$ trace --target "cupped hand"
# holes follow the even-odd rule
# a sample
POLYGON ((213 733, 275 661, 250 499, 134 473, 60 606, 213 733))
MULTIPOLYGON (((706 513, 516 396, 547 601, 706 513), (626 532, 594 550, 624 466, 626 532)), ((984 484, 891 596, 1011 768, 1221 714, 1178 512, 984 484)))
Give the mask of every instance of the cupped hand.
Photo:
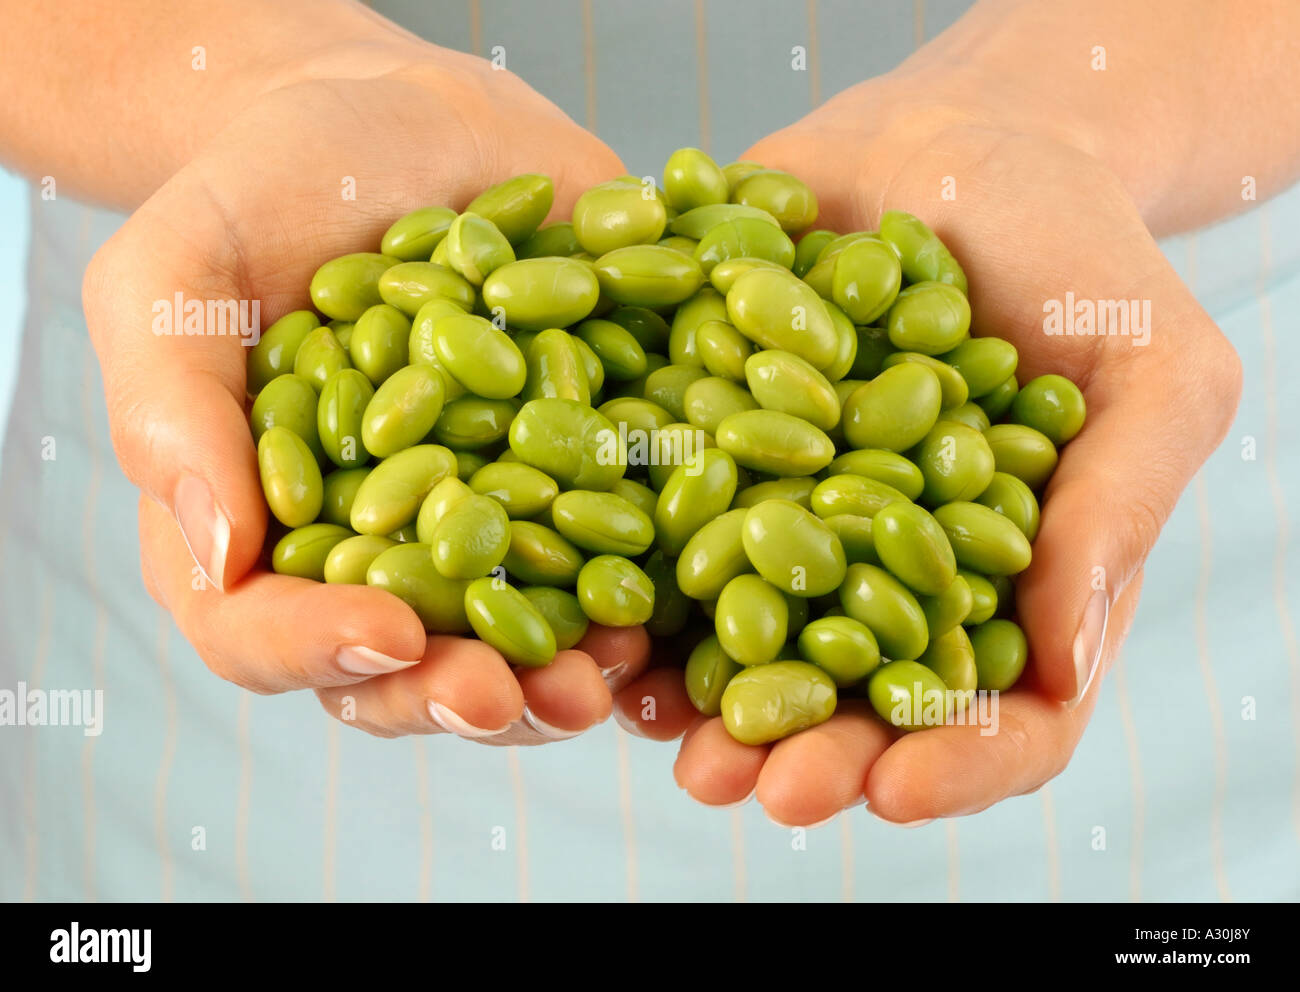
POLYGON ((399 215, 425 204, 463 205, 486 187, 521 172, 545 172, 555 181, 555 213, 564 216, 584 188, 624 171, 612 152, 517 78, 479 59, 402 41, 398 50, 362 48, 348 60, 349 78, 292 78, 279 66, 277 84, 244 108, 134 214, 97 254, 86 273, 83 297, 88 324, 102 367, 113 442, 124 472, 142 491, 139 514, 143 574, 148 588, 216 674, 259 693, 316 688, 327 711, 376 735, 451 732, 493 743, 535 743, 576 734, 610 715, 608 679, 632 676, 647 656, 643 631, 592 631, 578 649, 565 652, 547 669, 516 673, 494 649, 478 641, 426 635, 413 610, 386 592, 365 587, 326 585, 270 573, 261 560, 269 520, 244 405, 247 349, 238 336, 160 336, 151 330, 156 301, 169 307, 175 299, 260 301, 262 324, 308 304, 307 288, 315 268, 332 256, 376 248, 384 229, 399 215))
POLYGON ((678 784, 706 804, 730 804, 755 793, 771 818, 783 824, 812 825, 865 800, 873 813, 898 824, 972 813, 1008 797, 1033 791, 1063 770, 1088 722, 1103 673, 1132 623, 1145 559, 1182 490, 1231 425, 1240 391, 1240 363, 1232 348, 1170 267, 1117 178, 1072 144, 915 101, 886 85, 867 84, 844 94, 804 120, 758 143, 744 158, 795 173, 811 185, 821 201, 817 226, 843 231, 874 230, 884 209, 910 210, 931 225, 959 259, 969 279, 973 333, 1008 338, 1019 349, 1019 382, 1047 372, 1065 375, 1081 386, 1089 409, 1086 427, 1066 446, 1046 492, 1031 566, 1017 580, 1018 615, 1030 643, 1030 666, 1020 684, 999 698, 997 733, 985 737, 978 726, 942 726, 902 736, 875 716, 865 702, 844 696, 830 721, 769 746, 751 747, 732 741, 719 720, 694 716, 676 671, 655 669, 627 688, 614 702, 619 720, 661 740, 687 731, 674 769, 678 784), (1151 304, 1149 335, 1075 336, 1045 334, 1045 303, 1068 299, 1119 301, 1151 304))

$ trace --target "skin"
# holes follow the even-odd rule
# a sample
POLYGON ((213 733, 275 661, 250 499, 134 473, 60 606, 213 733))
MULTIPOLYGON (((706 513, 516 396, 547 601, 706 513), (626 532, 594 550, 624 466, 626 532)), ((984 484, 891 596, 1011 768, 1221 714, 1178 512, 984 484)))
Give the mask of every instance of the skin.
POLYGON ((4 0, 0 82, 20 97, 0 105, 0 155, 30 177, 55 176, 63 190, 136 212, 90 264, 83 289, 87 320, 102 364, 114 444, 124 471, 141 489, 140 526, 144 580, 215 673, 260 693, 315 688, 327 710, 379 736, 439 732, 427 705, 431 699, 498 744, 546 741, 536 722, 571 733, 605 719, 613 690, 620 724, 659 741, 685 736, 674 774, 691 796, 714 805, 756 796, 778 823, 813 824, 868 799, 871 811, 895 823, 969 812, 1037 787, 1064 768, 1095 702, 1070 654, 1094 565, 1105 567, 1114 599, 1100 669, 1106 669, 1134 614, 1143 560, 1184 485, 1227 430, 1241 385, 1237 357, 1158 252, 1152 238, 1241 209, 1240 177, 1255 176, 1261 198, 1284 187, 1300 170, 1300 105, 1256 99, 1257 92, 1293 93, 1300 65, 1284 47, 1300 25, 1295 5, 1274 0, 1265 16, 1242 18, 1212 1, 1156 0, 1136 7, 1124 0, 988 0, 893 73, 847 91, 801 122, 761 142, 743 156, 798 173, 818 192, 824 226, 869 230, 886 205, 921 213, 961 259, 975 289, 974 326, 994 328, 1019 346, 1023 373, 1065 373, 1084 388, 1091 416, 1051 482, 1035 557, 1020 592, 1033 658, 1024 682, 1001 700, 1002 733, 981 739, 973 728, 943 727, 900 738, 850 700, 824 725, 764 748, 743 747, 689 706, 678 669, 652 664, 645 632, 596 628, 549 668, 517 674, 481 642, 426 636, 409 608, 374 589, 322 586, 269 573, 259 561, 268 523, 244 412, 244 350, 235 338, 155 338, 148 330, 151 301, 174 295, 261 300, 263 324, 306 303, 305 286, 321 261, 377 240, 393 217, 430 202, 462 206, 485 185, 524 171, 548 172, 556 182, 555 218, 566 216, 581 190, 625 171, 613 154, 511 74, 418 40, 355 3, 174 3, 86 1, 53 14, 4 0), (1134 350, 1123 339, 1045 338, 1040 301, 1070 288, 1080 297, 1149 297, 1155 321, 1150 347, 1134 350), (365 646, 390 672, 359 676, 340 667, 340 648, 365 646), (209 67, 197 73, 175 38, 205 39, 209 67), (1105 83, 1087 67, 1092 36, 1109 43, 1105 83), (938 197, 943 176, 956 177, 958 200, 938 197), (357 200, 340 199, 342 176, 356 178, 357 200), (210 587, 194 589, 196 561, 210 587), (1180 433, 1164 430, 1176 409, 1180 433))

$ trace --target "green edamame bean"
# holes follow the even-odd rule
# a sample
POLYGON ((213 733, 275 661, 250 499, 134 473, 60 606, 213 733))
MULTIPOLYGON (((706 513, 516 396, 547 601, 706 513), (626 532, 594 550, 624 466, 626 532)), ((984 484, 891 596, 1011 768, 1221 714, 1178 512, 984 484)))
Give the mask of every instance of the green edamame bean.
POLYGON ((817 219, 818 207, 816 197, 807 185, 790 174, 774 170, 762 170, 751 173, 735 185, 730 196, 733 203, 757 207, 772 215, 787 234, 798 233, 810 227, 817 219))
POLYGON ((458 273, 447 267, 433 262, 413 261, 399 263, 384 271, 378 281, 378 290, 382 301, 395 307, 408 317, 415 317, 423 305, 433 299, 446 297, 466 310, 473 308, 476 299, 475 288, 458 273))
POLYGON ((272 568, 276 573, 310 579, 319 582, 324 581, 324 569, 327 558, 335 546, 354 535, 348 528, 328 523, 313 523, 293 530, 283 536, 274 548, 272 556, 272 568))
POLYGON ((521 460, 554 478, 562 487, 606 491, 626 470, 627 454, 613 424, 595 410, 573 400, 542 397, 525 403, 510 425, 509 435, 510 447, 521 460))
POLYGON ((1030 488, 1020 478, 1001 472, 994 472, 989 484, 975 501, 1012 520, 1030 542, 1036 538, 1040 522, 1040 510, 1038 502, 1030 488))
POLYGON ((298 435, 315 454, 322 451, 317 423, 317 393, 311 382, 304 377, 289 373, 272 379, 258 394, 250 414, 250 423, 255 443, 271 426, 283 426, 298 435))
POLYGON ((387 304, 381 304, 367 309, 356 322, 350 342, 350 356, 353 365, 367 376, 376 387, 409 363, 409 343, 412 327, 412 321, 397 308, 387 304))
POLYGON ((490 321, 472 314, 445 315, 437 321, 434 328, 433 345, 439 361, 470 392, 486 399, 506 399, 517 395, 524 389, 527 372, 524 357, 513 340, 490 321))
POLYGON ((814 230, 804 234, 796 246, 796 254, 793 269, 794 274, 802 279, 818 260, 818 256, 824 247, 836 239, 838 235, 831 230, 814 230))
POLYGON ((835 533, 813 513, 793 502, 782 500, 766 500, 747 510, 742 533, 745 552, 759 574, 768 582, 785 592, 798 597, 824 596, 839 587, 846 574, 845 553, 835 533))
POLYGON ((646 356, 644 350, 634 336, 620 325, 606 319, 589 319, 575 327, 575 336, 589 346, 599 359, 607 377, 621 382, 635 379, 646 373, 646 356))
POLYGON ((733 508, 748 508, 766 500, 775 499, 786 500, 796 503, 806 509, 811 509, 811 495, 817 484, 817 480, 807 477, 794 477, 777 479, 751 485, 739 491, 733 501, 733 508))
POLYGON ((305 338, 321 324, 314 312, 308 310, 292 311, 278 319, 262 332, 257 344, 249 352, 247 367, 247 390, 250 395, 256 395, 275 378, 293 371, 298 350, 305 338))
POLYGON ((1004 691, 1014 686, 1025 668, 1028 658, 1028 644, 1022 629, 1012 621, 1004 619, 991 619, 970 629, 969 634, 978 675, 978 689, 1004 691))
POLYGON ((833 680, 819 668, 802 661, 784 660, 739 672, 729 681, 722 695, 721 708, 724 725, 731 736, 742 744, 758 745, 774 741, 825 722, 834 712, 838 697, 833 680))
POLYGON ((553 660, 557 651, 556 636, 544 616, 523 593, 499 579, 485 577, 469 582, 464 593, 464 607, 469 623, 480 640, 497 649, 509 663, 531 668, 545 667, 553 660))
POLYGON ((454 579, 475 579, 489 574, 504 560, 511 538, 510 522, 502 505, 489 497, 475 494, 458 501, 443 514, 434 528, 431 551, 435 567, 444 577, 454 579))
POLYGON ((522 397, 525 401, 542 398, 557 398, 573 400, 588 405, 591 394, 583 359, 572 336, 564 330, 552 328, 537 333, 524 350, 526 357, 526 379, 522 397))
POLYGON ((825 671, 833 680, 838 688, 850 687, 864 680, 880 663, 880 653, 876 638, 866 626, 846 616, 830 616, 813 621, 804 627, 798 638, 799 651, 804 660, 825 671))
POLYGON ((945 633, 932 639, 925 652, 916 660, 936 673, 947 688, 951 707, 957 711, 965 710, 978 686, 978 676, 974 651, 966 630, 960 626, 954 626, 945 633))
POLYGON ((780 590, 757 575, 741 574, 728 582, 717 598, 714 617, 716 633, 722 649, 741 665, 764 665, 775 660, 784 646, 788 633, 789 608, 785 597, 780 590))
POLYGON ((706 600, 716 599, 730 580, 752 570, 742 539, 746 509, 734 509, 717 516, 703 525, 690 537, 677 560, 675 568, 676 584, 682 592, 693 599, 706 600))
POLYGON ((811 288, 791 274, 768 269, 752 269, 738 278, 726 295, 727 318, 741 334, 763 347, 791 352, 806 360, 817 369, 824 369, 834 361, 839 351, 839 339, 833 322, 821 300, 811 288))
POLYGON ((462 481, 467 481, 480 469, 488 463, 488 459, 477 452, 458 451, 454 453, 457 459, 457 476, 462 481))
POLYGON ((929 227, 908 212, 890 210, 882 215, 880 223, 880 237, 892 246, 900 258, 904 275, 910 283, 933 281, 951 284, 965 294, 968 290, 967 279, 961 267, 948 249, 929 227))
POLYGON ((386 535, 416 520, 422 502, 436 484, 457 472, 455 455, 446 447, 425 444, 409 448, 380 461, 361 484, 355 496, 350 519, 352 529, 358 533, 386 535))
POLYGON ((526 464, 494 462, 486 464, 476 471, 469 481, 469 487, 474 492, 497 500, 511 519, 525 519, 535 516, 548 508, 559 493, 558 483, 544 473, 526 464))
POLYGON ((921 500, 928 505, 935 506, 954 501, 972 501, 984 491, 994 477, 994 455, 984 435, 973 428, 952 421, 940 420, 921 442, 914 456, 926 482, 921 500))
POLYGON ((692 366, 670 364, 654 371, 646 379, 644 390, 644 398, 656 404, 669 412, 679 422, 685 420, 685 392, 692 383, 706 377, 705 369, 692 366))
POLYGON ((1015 613, 1015 589, 1014 582, 1010 576, 998 575, 987 575, 986 578, 995 589, 997 600, 995 616, 1004 619, 1009 618, 1015 613))
POLYGON ((571 490, 556 497, 551 506, 551 515, 555 528, 577 547, 599 554, 634 556, 645 552, 655 540, 654 522, 634 505, 611 493, 571 490))
POLYGON ((729 323, 719 320, 708 320, 699 325, 695 333, 695 342, 698 355, 711 375, 737 382, 745 381, 745 362, 754 352, 752 344, 729 323))
POLYGON ((644 244, 653 245, 663 234, 667 221, 664 203, 658 199, 653 187, 645 184, 616 180, 592 187, 580 196, 573 208, 572 221, 576 235, 584 250, 598 257, 619 248, 644 244))
POLYGON ((985 397, 1015 374, 1018 363, 1018 353, 1014 345, 1002 339, 993 337, 979 337, 966 339, 950 351, 940 356, 941 360, 956 369, 967 384, 970 397, 976 399, 985 397))
POLYGON ((864 562, 879 566, 880 561, 874 547, 872 517, 848 513, 840 513, 823 519, 825 524, 838 538, 844 551, 847 565, 864 562))
POLYGON ((873 517, 885 507, 896 502, 909 502, 904 494, 888 484, 873 478, 844 473, 832 476, 817 484, 810 497, 810 507, 819 517, 827 518, 843 514, 873 517))
POLYGON ((1018 423, 1039 431, 1059 447, 1077 435, 1086 418, 1086 404, 1082 393, 1074 383, 1060 375, 1049 374, 1036 377, 1027 382, 1014 397, 1011 407, 1012 417, 1018 423))
POLYGON ((387 537, 396 543, 414 543, 418 541, 418 530, 416 524, 412 523, 404 526, 390 533, 387 537))
POLYGON ((1017 377, 1013 374, 988 393, 980 397, 976 401, 990 421, 996 421, 1009 410, 1019 389, 1017 377))
POLYGON ((310 296, 316 309, 330 318, 346 321, 356 321, 370 307, 384 302, 378 285, 384 273, 400 263, 398 259, 381 254, 369 253, 353 253, 327 261, 314 273, 310 285, 310 296))
POLYGON ((379 535, 355 535, 346 537, 331 548, 325 560, 322 572, 323 581, 332 584, 342 584, 367 585, 367 574, 371 565, 380 554, 398 544, 395 540, 379 535))
MULTIPOLYGON (((651 487, 661 494, 677 468, 684 465, 699 465, 700 451, 717 447, 712 437, 707 432, 688 423, 674 423, 662 428, 647 444, 641 445, 638 438, 632 438, 629 447, 629 464, 647 467, 651 487)), ((739 468, 736 475, 739 486, 739 468)))
POLYGON ((954 579, 944 591, 937 595, 922 595, 917 598, 925 615, 931 642, 965 621, 969 615, 973 606, 973 596, 970 585, 959 571, 954 579))
POLYGON ((446 237, 447 265, 473 286, 479 287, 491 272, 503 265, 516 260, 514 251, 506 237, 492 221, 468 211, 459 216, 451 226, 446 237))
POLYGON ((735 203, 703 205, 684 212, 672 220, 669 226, 673 234, 688 237, 698 241, 704 238, 712 228, 723 222, 740 218, 751 218, 760 220, 773 226, 779 226, 777 219, 761 208, 735 203))
POLYGON ((724 321, 728 320, 726 298, 711 287, 704 287, 677 309, 671 322, 668 346, 668 357, 672 364, 685 366, 702 367, 703 361, 699 354, 697 334, 700 327, 712 320, 724 321))
POLYGON ((655 588, 651 581, 637 565, 625 558, 612 555, 601 555, 590 560, 582 567, 577 580, 577 595, 584 611, 589 618, 599 624, 616 627, 633 626, 646 623, 652 617, 655 598, 655 588))
POLYGON ((646 631, 654 637, 670 637, 679 634, 685 627, 694 609, 694 603, 678 589, 675 576, 676 562, 657 549, 646 559, 643 569, 654 589, 655 600, 651 616, 645 623, 646 631))
POLYGON ((883 569, 867 563, 858 563, 848 567, 845 579, 839 590, 841 605, 847 615, 867 626, 876 637, 883 655, 893 660, 914 659, 921 654, 929 640, 926 618, 915 596, 895 577, 883 569))
MULTIPOLYGON (((375 394, 371 381, 357 369, 344 369, 331 375, 322 388, 317 409, 317 428, 321 446, 331 461, 341 468, 355 468, 365 464, 372 453, 364 444, 364 415, 375 394)), ((415 441, 421 440, 422 434, 415 437, 415 441)))
POLYGON ((853 448, 881 448, 897 452, 905 451, 919 443, 937 422, 942 403, 942 391, 938 378, 930 368, 913 363, 903 363, 883 371, 873 379, 853 392, 845 403, 843 411, 843 427, 846 440, 853 448))
POLYGON ((673 423, 673 417, 668 411, 656 404, 647 400, 631 397, 621 397, 604 402, 597 411, 609 419, 615 427, 626 432, 630 444, 644 436, 647 440, 659 430, 673 423))
MULTIPOLYGON (((717 262, 708 273, 708 281, 715 290, 725 295, 737 279, 743 274, 754 269, 767 269, 779 272, 789 272, 789 268, 765 259, 749 257, 739 257, 717 262)), ((766 230, 773 230, 771 225, 763 225, 766 230)))
POLYGON ((515 249, 516 259, 524 259, 546 257, 567 257, 582 251, 571 223, 564 221, 546 225, 539 229, 519 244, 515 249))
POLYGON ((823 305, 830 317, 837 336, 837 348, 836 355, 828 366, 821 370, 823 375, 832 383, 842 380, 851 370, 856 359, 857 343, 857 331, 852 322, 840 307, 830 301, 823 301, 823 305))
POLYGON ((435 368, 444 379, 444 401, 449 402, 463 396, 467 391, 442 364, 438 358, 433 344, 435 324, 444 316, 462 314, 466 312, 452 301, 444 298, 438 298, 430 301, 422 306, 413 321, 408 341, 408 358, 411 365, 425 365, 435 368))
POLYGON ((686 147, 676 150, 669 158, 664 168, 663 177, 664 187, 670 204, 676 209, 683 212, 705 205, 726 203, 729 195, 729 185, 723 171, 708 154, 697 148, 686 147))
POLYGON ((857 349, 854 361, 848 375, 857 379, 869 380, 875 378, 884 368, 883 362, 887 356, 893 353, 895 349, 889 340, 886 328, 874 326, 860 327, 854 327, 857 340, 857 349))
POLYGON ((600 256, 593 265, 602 293, 609 299, 619 304, 646 307, 658 307, 675 305, 691 297, 703 284, 705 275, 697 261, 670 248, 654 244, 639 244, 615 249, 600 256))
POLYGON ((336 372, 353 367, 348 355, 329 326, 321 326, 310 332, 302 342, 295 356, 293 373, 306 379, 319 392, 331 376, 336 372))
POLYGON ((768 261, 786 270, 793 266, 795 255, 795 245, 785 233, 763 220, 743 217, 724 221, 714 226, 698 243, 693 256, 705 276, 709 276, 715 266, 728 260, 747 258, 768 261))
POLYGON ((825 433, 803 420, 778 411, 760 409, 732 414, 719 424, 715 437, 718 447, 730 454, 737 463, 747 468, 780 476, 799 476, 812 474, 826 467, 835 456, 834 444, 825 433))
POLYGON ((657 493, 647 485, 627 478, 616 481, 609 491, 630 503, 653 520, 654 513, 658 498, 657 493))
MULTIPOLYGON (((366 450, 377 457, 385 458, 419 443, 432 430, 442 411, 444 398, 444 380, 437 370, 428 366, 413 365, 399 369, 381 385, 365 407, 361 423, 361 436, 366 450)), ((337 374, 336 379, 348 373, 337 374)))
POLYGON ((862 449, 848 452, 834 459, 827 468, 828 475, 854 475, 882 482, 896 490, 909 500, 915 500, 923 493, 924 479, 920 468, 901 454, 883 449, 862 449))
POLYGON ((542 616, 554 634, 557 651, 568 650, 580 642, 589 628, 589 622, 576 596, 566 590, 545 586, 528 586, 519 590, 542 616))
POLYGON ((534 234, 551 209, 553 202, 553 183, 549 176, 539 174, 521 174, 489 188, 472 200, 466 208, 467 213, 472 212, 492 222, 512 245, 518 245, 534 234))
POLYGON ((322 506, 319 521, 350 527, 351 508, 357 491, 370 470, 366 468, 358 468, 348 469, 340 468, 324 476, 322 506))
POLYGON ((457 450, 482 448, 496 443, 506 438, 519 408, 514 399, 487 399, 470 393, 446 404, 434 426, 433 436, 441 444, 457 450))
POLYGON ((395 221, 384 234, 381 241, 381 250, 384 255, 402 261, 428 260, 434 250, 445 237, 457 214, 450 207, 432 206, 414 210, 395 221))
POLYGON ((351 338, 355 328, 355 322, 351 322, 334 320, 330 320, 327 325, 334 333, 336 338, 344 349, 350 353, 350 346, 351 338))
POLYGON ((317 519, 323 503, 323 481, 315 455, 299 436, 285 427, 273 426, 264 432, 257 446, 260 478, 269 508, 279 521, 289 528, 301 528, 317 519))
POLYGON ((498 308, 509 326, 522 331, 540 331, 550 328, 566 327, 587 317, 596 306, 600 295, 599 283, 592 266, 571 258, 534 258, 512 262, 498 268, 485 280, 481 290, 483 302, 495 315, 498 308))
POLYGON ((807 361, 792 353, 778 350, 764 350, 749 357, 745 363, 745 378, 753 398, 761 408, 782 412, 802 419, 823 431, 831 430, 841 418, 838 398, 829 381, 807 361))
POLYGON ((690 537, 706 523, 726 511, 732 501, 737 485, 737 467, 731 456, 719 448, 706 448, 695 452, 694 458, 674 468, 663 488, 657 501, 654 519, 655 536, 661 549, 667 554, 675 556, 680 554, 690 537))
POLYGON ((895 660, 879 667, 870 677, 867 688, 869 700, 879 716, 894 726, 907 731, 914 731, 945 724, 952 705, 952 698, 945 683, 933 670, 913 660, 895 660))
POLYGON ((957 561, 963 568, 986 575, 1012 575, 1021 572, 1029 565, 1032 554, 1029 541, 1013 521, 985 506, 969 502, 953 502, 935 509, 934 516, 946 533, 957 561))
POLYGON ((969 401, 956 407, 944 410, 941 414, 941 420, 964 424, 981 433, 987 430, 990 425, 989 419, 982 408, 975 402, 969 401))
POLYGON ((1033 490, 1041 489, 1057 466, 1058 454, 1050 438, 1033 428, 1018 424, 999 424, 991 427, 983 435, 993 454, 996 470, 1017 477, 1033 490))
POLYGON ((721 702, 723 693, 731 679, 743 671, 744 667, 728 656, 722 649, 716 636, 710 636, 698 644, 691 652, 686 662, 684 678, 687 694, 695 708, 704 716, 715 717, 721 714, 721 702))
POLYGON ((653 310, 642 307, 617 307, 606 315, 606 319, 621 326, 631 334, 646 352, 665 352, 669 337, 669 326, 665 319, 653 310))
POLYGON ((570 586, 575 584, 585 561, 579 550, 553 529, 535 522, 516 520, 510 523, 510 545, 503 563, 508 574, 531 585, 570 586))
POLYGON ((687 387, 683 396, 683 411, 688 422, 711 433, 716 432, 720 423, 733 413, 759 409, 759 404, 749 392, 737 384, 726 379, 709 376, 692 381, 687 387))
POLYGON ((417 541, 432 545, 436 526, 451 507, 474 494, 474 490, 457 476, 448 476, 437 483, 423 500, 417 515, 416 524, 417 541))
POLYGON ((970 571, 959 569, 958 576, 966 582, 971 594, 971 604, 968 614, 962 621, 963 626, 972 626, 984 623, 993 617, 998 609, 998 592, 993 583, 988 578, 970 571))
POLYGON ((934 282, 914 283, 900 292, 888 312, 888 329, 890 342, 900 350, 917 352, 932 356, 949 352, 967 337, 971 319, 969 302, 963 293, 949 284, 934 282))
POLYGON ((956 558, 946 535, 933 516, 914 503, 898 501, 883 508, 872 518, 874 548, 884 566, 895 576, 916 592, 925 595, 936 596, 946 591, 956 577, 956 558))
POLYGON ((445 578, 435 568, 428 544, 416 543, 399 543, 375 556, 366 573, 366 584, 392 593, 413 609, 428 633, 463 634, 471 630, 465 608, 465 593, 469 582, 445 578))
POLYGON ((882 368, 889 368, 904 362, 913 362, 924 365, 932 370, 939 379, 942 395, 942 409, 946 411, 952 408, 956 408, 967 402, 969 394, 967 383, 956 369, 935 358, 915 352, 895 352, 888 355, 883 359, 882 368))
POLYGON ((878 238, 864 237, 851 243, 834 256, 831 290, 832 299, 841 308, 854 324, 869 324, 890 310, 899 294, 902 284, 902 272, 898 257, 890 246, 878 238))
POLYGON ((599 358, 587 343, 575 335, 572 340, 587 377, 589 388, 594 400, 598 402, 605 378, 604 367, 599 358))

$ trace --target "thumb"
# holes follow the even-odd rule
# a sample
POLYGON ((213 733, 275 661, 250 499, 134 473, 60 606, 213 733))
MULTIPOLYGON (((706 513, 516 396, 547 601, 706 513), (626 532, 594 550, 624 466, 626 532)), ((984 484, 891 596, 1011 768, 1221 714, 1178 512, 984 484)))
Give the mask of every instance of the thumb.
POLYGON ((1235 352, 1204 313, 1188 298, 1189 312, 1152 330, 1152 343, 1129 358, 1102 363, 1084 386, 1089 415, 1084 430, 1062 450, 1061 460, 1043 496, 1043 514, 1031 565, 1016 582, 1017 612, 1030 643, 1036 677, 1046 693, 1063 701, 1079 701, 1097 675, 1110 611, 1126 586, 1136 577, 1182 491, 1225 434, 1233 418, 1241 387, 1241 366, 1235 352))
POLYGON ((123 471, 134 484, 175 516, 199 568, 222 591, 243 576, 258 559, 267 528, 267 509, 261 496, 256 454, 244 412, 246 348, 240 335, 239 302, 252 314, 248 293, 238 276, 238 256, 218 210, 202 197, 170 195, 165 189, 136 213, 90 261, 82 288, 88 327, 101 364, 113 444, 123 471), (236 303, 235 318, 222 327, 208 325, 206 302, 236 303), (186 326, 185 305, 203 308, 186 326), (196 258, 193 245, 213 246, 196 258), (180 199, 185 203, 184 213, 172 213, 180 199), (183 216, 184 235, 172 224, 183 216))

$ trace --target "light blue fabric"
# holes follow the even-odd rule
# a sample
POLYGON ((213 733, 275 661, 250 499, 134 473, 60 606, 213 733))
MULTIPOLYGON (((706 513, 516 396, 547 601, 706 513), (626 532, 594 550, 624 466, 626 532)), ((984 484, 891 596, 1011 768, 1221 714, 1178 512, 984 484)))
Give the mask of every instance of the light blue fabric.
MULTIPOLYGON (((0 899, 789 899, 1295 899, 1300 873, 1297 752, 1300 663, 1284 634, 1300 619, 1300 457, 1300 189, 1243 216, 1165 248, 1241 352, 1246 388, 1237 423, 1178 506, 1147 566, 1145 595, 1121 663, 1105 682, 1093 722, 1068 770, 1044 790, 967 819, 900 831, 856 810, 808 834, 805 851, 754 804, 727 812, 697 806, 671 780, 676 748, 627 737, 611 723, 577 740, 530 750, 487 749, 444 737, 380 742, 329 721, 310 694, 255 698, 211 676, 140 585, 134 491, 119 473, 109 443, 101 384, 79 307, 80 271, 121 219, 65 201, 31 200, 30 304, 25 320, 18 394, 0 465, 0 690, 24 681, 48 688, 103 687, 107 709, 103 736, 86 739, 77 728, 0 729, 0 899), (56 439, 57 459, 41 460, 43 438, 56 439), (1242 720, 1243 698, 1256 700, 1258 719, 1242 720), (1241 458, 1246 435, 1258 444, 1256 461, 1241 458), (206 831, 206 851, 191 850, 194 829, 206 831)), ((820 0, 816 10, 816 79, 790 69, 791 48, 814 38, 806 4, 765 4, 760 18, 741 0, 705 4, 702 60, 691 1, 592 3, 597 130, 638 174, 656 173, 674 146, 698 141, 725 162, 763 134, 801 117, 813 101, 891 66, 915 44, 917 6, 820 0)), ((505 47, 508 64, 582 122, 588 117, 580 1, 485 3, 376 3, 377 8, 448 46, 505 47)), ((920 12, 925 34, 941 30, 965 5, 928 2, 920 12)), ((1214 401, 1192 382, 1180 403, 1214 401)))

